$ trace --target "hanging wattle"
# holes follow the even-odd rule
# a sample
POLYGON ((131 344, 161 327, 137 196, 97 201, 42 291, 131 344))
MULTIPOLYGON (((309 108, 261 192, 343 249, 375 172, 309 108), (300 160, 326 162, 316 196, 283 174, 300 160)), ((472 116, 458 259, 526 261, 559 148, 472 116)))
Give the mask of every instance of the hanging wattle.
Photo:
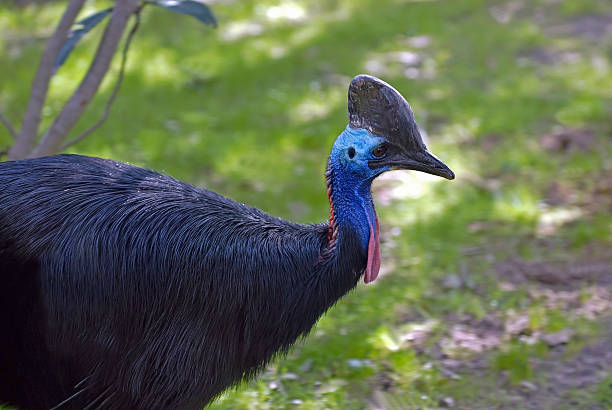
POLYGON ((380 243, 379 234, 379 224, 376 212, 374 210, 374 223, 370 222, 370 234, 368 244, 368 256, 367 265, 364 277, 364 282, 367 283, 373 282, 377 277, 380 269, 381 263, 380 243))

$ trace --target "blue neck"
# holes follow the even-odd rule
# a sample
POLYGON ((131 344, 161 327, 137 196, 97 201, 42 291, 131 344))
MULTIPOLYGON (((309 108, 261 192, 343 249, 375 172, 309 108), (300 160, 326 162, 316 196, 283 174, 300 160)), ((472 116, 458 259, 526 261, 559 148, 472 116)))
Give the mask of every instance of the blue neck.
POLYGON ((338 138, 329 157, 329 173, 331 192, 331 200, 334 210, 334 221, 336 226, 349 226, 356 231, 364 248, 367 249, 370 235, 370 229, 375 232, 375 222, 376 216, 371 191, 371 184, 374 178, 384 170, 370 170, 368 167, 350 160, 346 154, 347 146, 356 147, 358 151, 367 150, 372 138, 376 138, 364 130, 355 130, 348 127, 338 138))
POLYGON ((349 226, 356 231, 364 248, 367 249, 370 232, 370 221, 375 221, 375 211, 372 196, 370 190, 371 184, 371 180, 361 181, 356 181, 347 177, 341 173, 337 173, 332 183, 332 198, 335 216, 335 224, 338 226, 349 226))

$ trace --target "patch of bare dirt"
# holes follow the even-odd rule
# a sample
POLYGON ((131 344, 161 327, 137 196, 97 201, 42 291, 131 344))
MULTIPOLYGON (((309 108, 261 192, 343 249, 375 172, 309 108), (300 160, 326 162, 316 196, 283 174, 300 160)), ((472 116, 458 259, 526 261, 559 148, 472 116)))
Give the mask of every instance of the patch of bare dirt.
POLYGON ((596 141, 594 133, 591 130, 582 128, 577 129, 565 128, 552 133, 544 135, 540 137, 540 145, 548 151, 556 153, 569 153, 577 151, 588 151, 593 149, 596 141))
POLYGON ((489 315, 480 320, 475 320, 468 316, 456 321, 450 328, 446 336, 443 337, 439 343, 440 348, 444 355, 448 357, 455 356, 457 352, 466 352, 480 353, 500 346, 505 336, 503 320, 494 315, 489 315))
MULTIPOLYGON (((484 408, 511 409, 517 408, 536 409, 576 408, 605 409, 589 395, 576 395, 576 390, 593 388, 612 372, 612 257, 607 246, 595 243, 585 247, 580 255, 573 255, 571 263, 555 262, 530 262, 515 257, 496 264, 493 269, 500 282, 500 288, 506 292, 520 288, 526 291, 529 299, 548 311, 560 311, 570 320, 582 319, 597 321, 601 333, 587 342, 586 336, 570 326, 554 332, 548 332, 531 322, 528 307, 514 311, 494 311, 479 319, 469 315, 448 315, 444 320, 444 334, 432 332, 437 327, 420 317, 408 316, 409 320, 419 319, 423 322, 415 324, 400 337, 402 347, 409 347, 430 360, 425 366, 434 367, 450 381, 469 377, 475 381, 487 379, 496 390, 493 396, 482 390, 478 404, 464 402, 456 397, 442 397, 438 404, 440 408, 456 408, 461 409, 484 408), (511 384, 506 372, 494 372, 491 367, 491 353, 514 340, 519 340, 526 344, 545 343, 549 350, 546 356, 529 356, 529 364, 534 378, 511 384)), ((371 408, 381 409, 400 408, 401 396, 396 396, 392 375, 383 370, 377 377, 380 386, 371 399, 371 408)), ((463 282, 464 274, 460 273, 441 282, 440 286, 446 288, 467 288, 463 282)), ((553 239, 535 241, 534 246, 544 249, 566 247, 561 243, 555 243, 553 239)))
POLYGON ((609 171, 603 171, 575 181, 561 180, 556 180, 549 183, 543 190, 543 205, 554 207, 549 211, 554 211, 554 209, 578 210, 582 218, 593 214, 612 211, 612 173, 609 171))
POLYGON ((560 181, 556 180, 549 183, 544 195, 546 204, 553 206, 559 206, 575 204, 579 198, 579 193, 575 186, 566 181, 560 181))
POLYGON ((494 20, 501 24, 506 24, 519 19, 527 19, 536 23, 542 30, 544 34, 550 37, 580 37, 599 42, 606 37, 612 37, 612 10, 605 0, 600 0, 600 5, 608 7, 602 7, 602 11, 597 14, 593 13, 584 13, 571 16, 564 16, 560 11, 559 3, 563 0, 549 0, 537 3, 515 0, 511 0, 500 3, 489 8, 490 13, 494 20))
POLYGON ((524 66, 529 64, 542 65, 547 65, 547 66, 559 64, 575 63, 581 61, 583 57, 580 52, 572 50, 558 50, 552 47, 545 48, 541 47, 530 49, 520 51, 516 59, 519 65, 524 66))
POLYGON ((495 134, 488 134, 483 136, 480 142, 480 148, 484 151, 488 153, 493 151, 497 148, 503 143, 504 139, 503 135, 495 134))
POLYGON ((612 36, 612 15, 581 15, 572 17, 560 23, 546 25, 543 27, 545 35, 554 36, 578 36, 587 38, 591 40, 601 41, 603 37, 612 36))
MULTIPOLYGON (((523 398, 521 405, 528 409, 553 409, 562 407, 567 408, 583 408, 584 404, 579 397, 574 397, 570 392, 577 389, 585 389, 596 385, 612 371, 612 332, 608 331, 601 339, 584 347, 572 357, 567 359, 567 347, 559 345, 559 347, 553 349, 545 359, 534 359, 533 366, 535 374, 540 376, 541 380, 529 383, 529 389, 521 385, 512 389, 514 394, 523 398)), ((612 316, 602 319, 601 328, 608 329, 612 328, 612 316)), ((590 403, 589 409, 604 409, 604 406, 590 403)))
MULTIPOLYGON (((599 321, 602 334, 576 352, 577 343, 584 343, 584 337, 570 327, 554 332, 547 332, 533 324, 527 311, 512 311, 491 313, 481 320, 468 316, 450 316, 446 319, 451 324, 443 337, 425 352, 433 358, 442 374, 451 379, 466 377, 492 377, 488 353, 510 341, 518 339, 529 345, 541 341, 550 347, 549 354, 544 357, 530 357, 530 366, 536 378, 516 384, 511 384, 503 373, 494 374, 500 395, 504 397, 494 408, 554 409, 563 405, 569 408, 584 408, 586 398, 575 397, 574 391, 595 386, 612 371, 612 258, 606 245, 592 244, 584 249, 580 256, 572 258, 573 262, 530 262, 514 257, 493 266, 502 290, 511 291, 520 288, 526 290, 530 300, 539 302, 544 309, 560 311, 570 320, 583 319, 599 321), (456 354, 460 351, 473 353, 469 355, 456 354)), ((605 407, 589 402, 586 408, 599 409, 605 407)), ((468 408, 459 403, 456 408, 468 408)))
POLYGON ((601 211, 612 210, 612 175, 598 175, 596 178, 593 190, 592 189, 588 203, 588 209, 594 212, 601 211))
POLYGON ((525 261, 519 258, 512 258, 498 264, 495 268, 498 277, 502 280, 516 286, 528 283, 533 283, 543 285, 547 287, 559 290, 566 289, 580 289, 582 283, 612 283, 612 263, 608 260, 587 260, 570 264, 562 263, 532 262, 525 261))
MULTIPOLYGON (((599 319, 601 329, 605 329, 606 333, 588 343, 577 352, 572 352, 575 348, 568 344, 575 336, 575 332, 568 328, 557 332, 540 335, 540 339, 549 345, 550 351, 544 358, 530 357, 530 366, 535 377, 531 380, 524 380, 517 384, 510 383, 504 373, 491 374, 489 355, 485 353, 476 354, 467 359, 455 358, 438 353, 435 366, 449 379, 458 379, 469 376, 474 379, 494 377, 499 402, 489 403, 487 408, 506 409, 523 408, 536 410, 543 409, 572 408, 605 409, 604 406, 592 402, 584 403, 591 399, 578 397, 571 393, 579 389, 592 388, 612 372, 612 316, 608 315, 599 319)), ((507 327, 506 331, 522 333, 527 328, 515 322, 515 328, 507 327)), ((459 402, 456 408, 471 409, 471 405, 459 402)))
MULTIPOLYGON (((551 45, 523 50, 517 54, 517 63, 522 66, 531 64, 545 66, 576 63, 588 57, 584 47, 599 46, 604 42, 612 41, 612 9, 608 6, 599 14, 581 14, 567 17, 560 13, 559 0, 550 0, 536 4, 529 2, 512 0, 495 5, 489 9, 491 15, 499 24, 506 24, 521 20, 527 20, 535 23, 540 29, 544 35, 554 40, 560 40, 561 49, 551 45), (579 40, 580 45, 576 45, 574 40, 579 40), (569 46, 571 49, 562 49, 569 46), (572 40, 568 42, 564 40, 572 40)), ((607 3, 601 0, 602 5, 607 3)))

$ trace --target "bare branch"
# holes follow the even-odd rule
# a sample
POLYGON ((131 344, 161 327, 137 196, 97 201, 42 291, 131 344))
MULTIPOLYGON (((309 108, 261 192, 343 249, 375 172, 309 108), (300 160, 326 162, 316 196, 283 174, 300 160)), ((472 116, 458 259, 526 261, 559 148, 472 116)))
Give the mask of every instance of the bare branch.
POLYGON ((27 157, 31 152, 38 130, 41 118, 41 113, 48 90, 50 80, 53 74, 53 67, 55 59, 85 1, 86 0, 70 0, 63 15, 54 32, 48 42, 41 58, 39 67, 33 81, 27 106, 22 122, 20 131, 15 138, 15 142, 9 151, 9 159, 19 159, 27 157))
POLYGON ((17 133, 11 122, 8 119, 1 111, 0 114, 0 122, 2 122, 8 130, 9 132, 16 141, 17 138, 17 133))
POLYGON ((43 136, 31 155, 33 157, 48 155, 58 150, 61 145, 62 141, 81 116, 83 112, 97 91, 101 82, 109 68, 110 63, 114 55, 129 18, 139 7, 138 0, 123 0, 117 2, 103 36, 97 49, 95 57, 87 73, 77 88, 53 123, 43 136))
POLYGON ((132 39, 139 27, 140 21, 140 10, 135 11, 135 21, 126 39, 122 53, 122 57, 119 74, 112 92, 106 104, 104 112, 100 119, 77 137, 60 146, 58 151, 62 151, 79 142, 101 126, 106 120, 110 114, 110 110, 121 86, 124 75, 128 52, 132 39))

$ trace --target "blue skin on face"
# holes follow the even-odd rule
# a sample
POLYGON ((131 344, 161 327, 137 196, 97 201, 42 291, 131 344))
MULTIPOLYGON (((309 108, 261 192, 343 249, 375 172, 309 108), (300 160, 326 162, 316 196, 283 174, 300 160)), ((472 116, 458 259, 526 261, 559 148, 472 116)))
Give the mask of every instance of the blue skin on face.
POLYGON ((338 225, 347 224, 352 226, 357 231, 365 250, 368 246, 370 229, 377 235, 375 231, 375 210, 370 188, 373 179, 382 173, 389 170, 389 166, 370 170, 368 160, 376 159, 371 152, 383 143, 386 139, 375 136, 365 129, 354 129, 348 126, 338 137, 332 148, 330 159, 334 175, 332 183, 332 197, 335 213, 335 220, 338 225))

